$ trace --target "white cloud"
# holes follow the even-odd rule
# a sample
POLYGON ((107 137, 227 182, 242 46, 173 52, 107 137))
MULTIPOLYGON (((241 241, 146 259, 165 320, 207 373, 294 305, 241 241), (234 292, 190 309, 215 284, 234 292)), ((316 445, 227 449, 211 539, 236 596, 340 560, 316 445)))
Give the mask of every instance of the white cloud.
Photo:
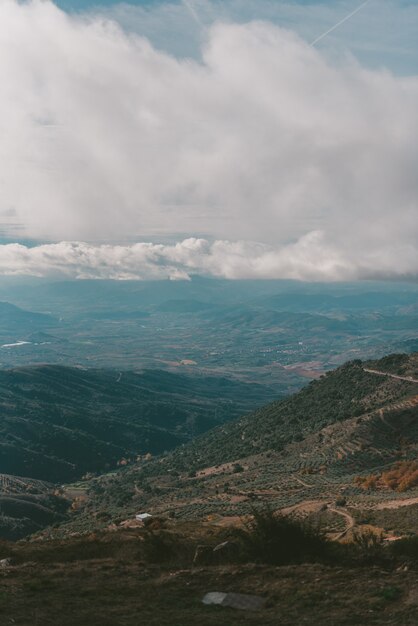
MULTIPOLYGON (((312 42, 319 36, 360 6, 361 0, 312 0, 308 2, 297 0, 189 0, 187 4, 193 8, 192 13, 183 0, 170 0, 163 2, 141 5, 122 2, 105 7, 96 7, 94 11, 118 21, 126 30, 140 34, 150 39, 156 47, 179 56, 193 56, 200 59, 202 37, 206 36, 205 29, 217 22, 245 23, 255 20, 263 20, 281 27, 291 29, 308 42, 312 42)), ((418 20, 418 4, 413 0, 370 0, 369 4, 323 39, 317 47, 331 59, 344 57, 349 51, 369 67, 387 67, 401 74, 415 74, 418 60, 417 30, 418 20)))
POLYGON ((32 248, 1 248, 0 271, 21 271, 29 267, 37 273, 57 271, 73 275, 135 275, 198 271, 227 276, 343 277, 417 274, 418 122, 418 77, 401 78, 384 71, 366 70, 352 60, 336 66, 294 34, 267 23, 217 24, 209 30, 200 62, 177 59, 154 48, 146 39, 125 32, 114 23, 96 17, 80 18, 68 16, 46 1, 21 4, 11 0, 0 3, 0 212, 13 211, 28 237, 50 240, 119 240, 161 233, 203 233, 222 242, 161 247, 150 244, 105 248, 83 244, 62 244, 32 248), (269 245, 261 254, 251 243, 221 243, 225 240, 257 240, 269 245))
POLYGON ((283 278, 300 280, 327 281, 386 278, 413 278, 411 268, 418 267, 418 251, 412 247, 408 249, 394 245, 382 254, 365 250, 359 255, 345 255, 334 246, 327 244, 322 232, 313 232, 301 238, 297 243, 277 248, 263 244, 246 241, 233 242, 221 240, 210 242, 204 239, 190 238, 171 245, 140 243, 129 245, 94 245, 81 242, 63 242, 29 247, 19 244, 0 245, 0 275, 32 275, 40 277, 53 277, 109 279, 161 279, 186 280, 195 273, 230 279, 266 279, 283 278))

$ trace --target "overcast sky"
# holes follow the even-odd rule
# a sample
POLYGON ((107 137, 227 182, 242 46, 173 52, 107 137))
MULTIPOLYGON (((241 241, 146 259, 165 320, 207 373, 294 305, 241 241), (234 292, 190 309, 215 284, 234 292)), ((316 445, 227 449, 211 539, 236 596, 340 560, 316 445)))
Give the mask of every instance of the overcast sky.
POLYGON ((414 2, 372 0, 313 47, 311 43, 359 7, 361 1, 313 2, 285 2, 270 0, 189 0, 182 2, 91 3, 84 0, 60 0, 60 8, 48 1, 22 2, 0 0, 0 227, 5 237, 0 249, 0 273, 126 278, 167 277, 184 278, 195 272, 233 278, 294 278, 320 280, 375 278, 412 278, 418 276, 418 65, 418 4, 414 2))

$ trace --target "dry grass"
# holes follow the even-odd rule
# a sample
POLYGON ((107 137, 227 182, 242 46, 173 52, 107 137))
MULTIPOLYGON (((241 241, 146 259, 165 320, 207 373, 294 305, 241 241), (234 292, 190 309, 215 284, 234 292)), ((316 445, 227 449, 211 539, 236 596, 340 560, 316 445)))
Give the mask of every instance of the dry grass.
POLYGON ((249 564, 234 564, 206 567, 192 567, 191 554, 195 544, 204 541, 209 544, 217 543, 226 531, 212 526, 199 526, 190 523, 181 527, 180 541, 188 541, 184 563, 180 563, 178 555, 156 564, 151 563, 143 549, 145 531, 133 530, 109 533, 72 540, 14 544, 0 544, 0 557, 12 556, 13 566, 0 569, 0 625, 17 624, 21 626, 133 626, 144 623, 154 626, 251 626, 262 623, 268 626, 306 624, 310 626, 389 625, 415 626, 418 622, 418 602, 411 600, 418 595, 418 571, 396 567, 390 570, 373 567, 334 567, 317 564, 305 564, 279 567, 249 564), (209 590, 255 594, 267 598, 266 608, 257 613, 203 605, 200 600, 209 590))

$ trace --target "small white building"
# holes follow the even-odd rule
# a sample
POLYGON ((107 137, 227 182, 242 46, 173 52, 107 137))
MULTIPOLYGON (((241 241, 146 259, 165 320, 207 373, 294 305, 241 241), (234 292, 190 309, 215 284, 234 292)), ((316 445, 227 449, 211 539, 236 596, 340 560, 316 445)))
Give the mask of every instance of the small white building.
POLYGON ((135 515, 135 519, 138 521, 144 521, 152 517, 152 515, 148 513, 141 513, 135 515))

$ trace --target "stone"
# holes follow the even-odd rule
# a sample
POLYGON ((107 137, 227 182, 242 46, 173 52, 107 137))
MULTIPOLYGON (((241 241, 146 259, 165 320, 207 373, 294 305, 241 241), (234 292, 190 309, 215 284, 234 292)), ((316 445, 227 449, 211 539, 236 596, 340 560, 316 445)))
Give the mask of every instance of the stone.
POLYGON ((202 600, 203 603, 207 605, 215 604, 224 607, 228 607, 243 610, 260 610, 264 607, 266 600, 258 596, 236 593, 211 592, 206 594, 202 600))
POLYGON ((226 593, 218 592, 209 592, 203 597, 202 602, 207 605, 211 605, 213 604, 217 605, 221 605, 222 603, 225 599, 227 595, 226 593))

